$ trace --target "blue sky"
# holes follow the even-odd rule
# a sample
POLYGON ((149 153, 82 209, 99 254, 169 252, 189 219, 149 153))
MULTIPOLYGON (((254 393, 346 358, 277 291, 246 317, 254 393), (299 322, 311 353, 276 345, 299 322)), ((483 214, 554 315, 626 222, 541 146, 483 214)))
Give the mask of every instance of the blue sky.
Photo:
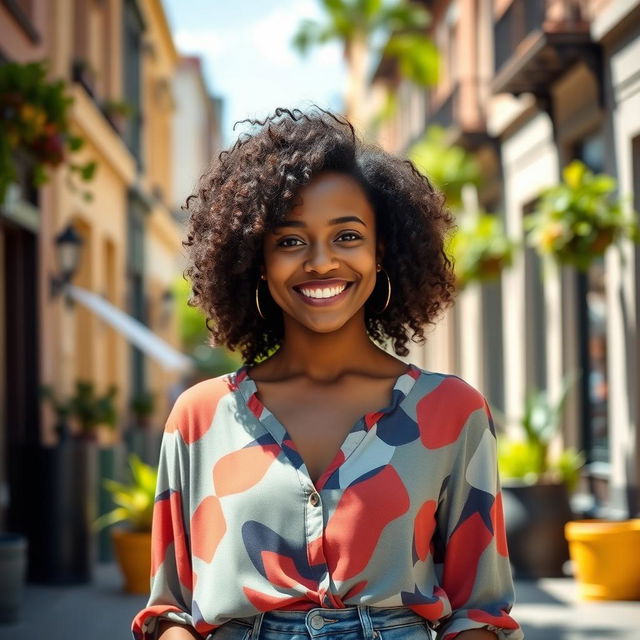
POLYGON ((315 103, 324 108, 341 110, 346 76, 340 46, 336 43, 326 44, 303 59, 289 44, 299 22, 306 18, 323 19, 317 0, 242 0, 236 3, 225 0, 162 0, 180 53, 202 56, 206 79, 210 92, 224 99, 223 136, 225 145, 233 144, 241 128, 232 131, 233 122, 249 117, 264 117, 278 106, 303 108, 315 103))

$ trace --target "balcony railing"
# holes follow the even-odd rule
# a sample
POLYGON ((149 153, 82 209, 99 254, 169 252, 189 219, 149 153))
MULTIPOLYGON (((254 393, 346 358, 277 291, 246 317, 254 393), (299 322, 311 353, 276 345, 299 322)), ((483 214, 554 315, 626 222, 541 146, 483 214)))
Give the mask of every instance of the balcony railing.
POLYGON ((495 73, 497 73, 506 62, 515 52, 519 44, 525 40, 526 36, 535 31, 542 31, 546 12, 546 2, 542 0, 515 0, 495 24, 494 29, 495 73))
POLYGON ((584 57, 590 65, 597 56, 589 31, 589 12, 590 4, 588 0, 514 0, 494 25, 494 64, 495 78, 492 84, 494 92, 509 92, 517 95, 527 91, 538 93, 547 91, 550 84, 579 58, 584 57))

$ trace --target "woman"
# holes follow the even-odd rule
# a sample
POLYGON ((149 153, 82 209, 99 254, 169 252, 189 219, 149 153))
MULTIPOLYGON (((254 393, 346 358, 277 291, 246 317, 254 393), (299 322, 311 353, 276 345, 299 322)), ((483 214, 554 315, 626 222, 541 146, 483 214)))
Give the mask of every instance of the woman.
POLYGON ((132 629, 135 639, 186 640, 211 637, 220 640, 285 640, 329 635, 346 639, 411 640, 436 636, 445 640, 522 639, 522 632, 509 614, 513 597, 496 466, 494 428, 484 396, 457 376, 431 372, 400 360, 378 346, 389 344, 397 355, 408 356, 408 339, 424 342, 423 328, 454 300, 454 275, 442 245, 454 222, 441 197, 411 163, 359 142, 350 124, 323 110, 305 113, 280 109, 221 155, 186 204, 191 216, 187 242, 194 303, 204 310, 215 344, 241 350, 244 363, 237 371, 195 385, 180 396, 168 419, 163 438, 153 525, 152 588, 148 604, 134 619, 132 629))

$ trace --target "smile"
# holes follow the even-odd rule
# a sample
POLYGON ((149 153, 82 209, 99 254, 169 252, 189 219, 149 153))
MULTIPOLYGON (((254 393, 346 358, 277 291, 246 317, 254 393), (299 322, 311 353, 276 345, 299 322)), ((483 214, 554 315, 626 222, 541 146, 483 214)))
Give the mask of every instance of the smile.
POLYGON ((315 306, 324 306, 328 304, 332 304, 346 297, 347 291, 354 282, 349 282, 333 287, 316 287, 312 288, 302 287, 299 289, 294 287, 294 291, 308 304, 315 306))

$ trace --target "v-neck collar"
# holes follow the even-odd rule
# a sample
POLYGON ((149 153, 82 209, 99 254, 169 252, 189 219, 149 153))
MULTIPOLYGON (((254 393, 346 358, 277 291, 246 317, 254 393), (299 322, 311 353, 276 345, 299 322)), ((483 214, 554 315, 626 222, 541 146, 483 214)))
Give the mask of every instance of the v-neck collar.
POLYGON ((420 374, 420 368, 409 362, 407 370, 398 376, 393 386, 390 403, 385 407, 365 414, 356 420, 346 435, 333 460, 314 484, 307 468, 291 437, 285 427, 257 396, 257 385, 249 374, 250 367, 244 364, 235 372, 233 380, 237 389, 241 394, 248 409, 271 435, 281 448, 291 463, 298 471, 302 472, 317 491, 321 490, 335 470, 345 462, 361 442, 372 427, 386 414, 392 413, 407 396, 415 384, 420 374))

